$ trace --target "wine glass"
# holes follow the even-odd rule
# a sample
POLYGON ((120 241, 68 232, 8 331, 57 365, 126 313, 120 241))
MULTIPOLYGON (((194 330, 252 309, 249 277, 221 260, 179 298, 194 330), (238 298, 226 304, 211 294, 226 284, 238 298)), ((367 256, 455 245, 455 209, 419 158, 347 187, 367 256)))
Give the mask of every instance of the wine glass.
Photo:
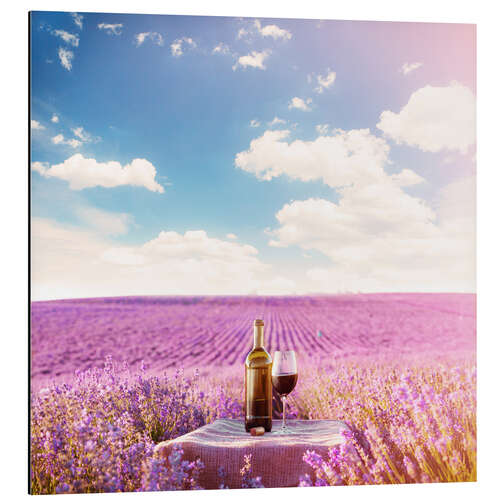
POLYGON ((288 434, 292 432, 286 425, 286 397, 291 393, 295 386, 298 378, 295 351, 291 350, 286 351, 277 351, 274 353, 272 369, 272 383, 275 389, 281 398, 283 406, 283 417, 281 429, 276 432, 276 434, 288 434))

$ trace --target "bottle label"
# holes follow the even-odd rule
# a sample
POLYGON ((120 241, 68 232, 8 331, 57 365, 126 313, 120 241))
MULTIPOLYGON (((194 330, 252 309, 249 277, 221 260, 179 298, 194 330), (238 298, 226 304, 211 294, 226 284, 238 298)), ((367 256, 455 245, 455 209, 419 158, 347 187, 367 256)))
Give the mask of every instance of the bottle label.
POLYGON ((245 414, 247 419, 250 418, 262 418, 271 417, 272 409, 272 391, 270 375, 270 368, 266 367, 260 368, 251 368, 246 370, 246 386, 247 388, 245 414))

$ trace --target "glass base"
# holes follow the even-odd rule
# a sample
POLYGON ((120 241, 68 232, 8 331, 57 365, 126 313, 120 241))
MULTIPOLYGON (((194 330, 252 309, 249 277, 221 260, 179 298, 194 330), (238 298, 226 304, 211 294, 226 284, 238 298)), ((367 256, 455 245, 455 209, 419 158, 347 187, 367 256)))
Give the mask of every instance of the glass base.
POLYGON ((284 435, 293 434, 293 431, 288 427, 280 427, 279 429, 273 432, 273 434, 278 435, 284 435))

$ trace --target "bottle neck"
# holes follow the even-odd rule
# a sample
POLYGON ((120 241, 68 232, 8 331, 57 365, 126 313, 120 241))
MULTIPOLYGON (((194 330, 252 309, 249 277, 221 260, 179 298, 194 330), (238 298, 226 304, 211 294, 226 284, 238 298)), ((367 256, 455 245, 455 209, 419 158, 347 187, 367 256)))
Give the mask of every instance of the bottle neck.
POLYGON ((263 348, 264 346, 264 331, 263 325, 254 325, 254 349, 259 348, 263 348))

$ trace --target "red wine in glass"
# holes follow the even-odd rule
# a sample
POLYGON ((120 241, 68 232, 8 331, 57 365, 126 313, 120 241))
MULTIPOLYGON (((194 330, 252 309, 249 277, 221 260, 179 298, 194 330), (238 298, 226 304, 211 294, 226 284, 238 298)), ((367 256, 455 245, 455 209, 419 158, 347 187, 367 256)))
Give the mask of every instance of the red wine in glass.
POLYGON ((272 375, 272 383, 275 389, 280 396, 280 397, 289 395, 295 387, 298 377, 298 373, 294 373, 290 374, 272 375))
POLYGON ((277 434, 287 434, 292 433, 286 425, 286 398, 292 391, 295 387, 298 378, 296 358, 294 351, 276 351, 273 358, 272 373, 272 377, 271 378, 273 387, 280 396, 283 404, 283 421, 281 429, 277 431, 277 434))

